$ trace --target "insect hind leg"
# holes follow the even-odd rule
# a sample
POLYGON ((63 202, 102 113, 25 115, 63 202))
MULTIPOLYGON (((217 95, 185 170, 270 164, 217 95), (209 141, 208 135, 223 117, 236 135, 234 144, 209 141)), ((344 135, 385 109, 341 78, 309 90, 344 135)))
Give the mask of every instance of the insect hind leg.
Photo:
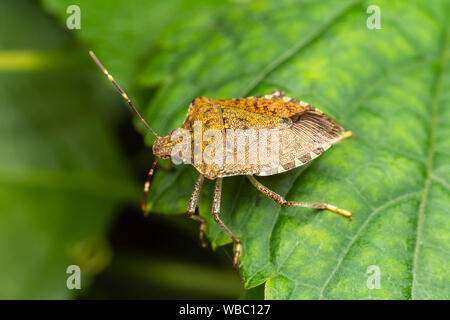
POLYGON ((290 207, 307 207, 312 208, 323 209, 338 213, 346 217, 350 220, 352 219, 352 213, 348 211, 329 204, 323 202, 313 203, 290 201, 285 200, 285 198, 271 190, 262 184, 258 181, 252 176, 248 175, 247 177, 253 185, 257 189, 265 195, 270 199, 275 202, 281 206, 290 207))

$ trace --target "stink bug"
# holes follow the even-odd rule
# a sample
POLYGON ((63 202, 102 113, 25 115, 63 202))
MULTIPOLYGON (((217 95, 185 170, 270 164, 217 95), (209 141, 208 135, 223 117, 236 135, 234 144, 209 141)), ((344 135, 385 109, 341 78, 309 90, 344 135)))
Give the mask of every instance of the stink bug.
POLYGON ((242 248, 240 240, 220 219, 220 204, 223 178, 238 175, 246 175, 253 186, 266 196, 281 206, 290 207, 304 207, 324 209, 341 214, 351 220, 351 212, 323 202, 315 203, 288 201, 259 182, 254 176, 272 175, 284 172, 303 165, 320 155, 330 147, 344 139, 352 136, 352 131, 347 131, 321 111, 307 103, 286 96, 283 91, 275 90, 272 94, 238 99, 217 100, 204 97, 196 97, 189 106, 187 114, 181 128, 164 137, 159 136, 147 123, 135 107, 127 95, 103 66, 91 50, 90 56, 105 74, 150 132, 157 138, 152 148, 155 158, 145 183, 142 210, 146 212, 146 199, 158 159, 182 160, 192 164, 200 174, 195 184, 187 210, 188 216, 200 223, 200 239, 202 246, 206 245, 204 241, 205 221, 198 213, 197 204, 204 178, 216 180, 212 206, 212 214, 215 221, 228 234, 235 244, 234 266, 237 267, 242 248), (263 161, 262 150, 278 155, 274 161, 263 161), (250 129, 256 138, 251 142, 247 151, 245 143, 252 135, 247 133, 250 129), (271 140, 265 144, 263 137, 267 134, 267 130, 272 131, 271 140), (257 156, 249 150, 256 145, 261 147, 257 156), (235 133, 239 130, 246 130, 243 140, 235 133), (184 130, 185 134, 181 140, 179 134, 175 134, 178 130, 184 130), (233 149, 235 138, 237 138, 238 151, 233 149), (211 158, 202 157, 209 149, 211 158), (222 138, 222 134, 227 136, 226 142, 222 138), (233 131, 232 140, 228 138, 233 131))

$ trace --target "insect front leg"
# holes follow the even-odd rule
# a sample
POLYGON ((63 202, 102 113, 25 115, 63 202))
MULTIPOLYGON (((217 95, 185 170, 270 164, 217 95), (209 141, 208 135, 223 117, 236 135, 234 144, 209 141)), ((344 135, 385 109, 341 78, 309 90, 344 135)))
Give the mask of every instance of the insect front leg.
POLYGON ((148 215, 147 208, 147 198, 148 194, 151 184, 153 178, 157 163, 158 163, 158 158, 155 157, 154 161, 151 168, 148 172, 146 181, 144 185, 143 201, 141 207, 145 215, 148 215))
POLYGON ((194 187, 189 203, 187 212, 189 217, 194 220, 198 221, 200 224, 200 232, 199 237, 201 246, 204 247, 207 245, 204 239, 204 234, 206 226, 206 223, 204 219, 198 213, 198 207, 197 205, 200 194, 201 188, 203 184, 204 180, 204 176, 200 175, 197 180, 194 187))
POLYGON ((310 203, 293 201, 289 201, 285 200, 282 196, 276 193, 265 186, 258 181, 252 176, 248 175, 247 177, 254 186, 261 192, 269 198, 281 206, 290 207, 307 207, 312 208, 323 209, 338 213, 346 217, 350 220, 352 219, 352 213, 348 211, 326 203, 321 202, 317 203, 310 203))
POLYGON ((235 235, 232 232, 223 222, 219 217, 220 211, 220 207, 222 188, 222 178, 217 178, 215 186, 213 201, 212 206, 212 214, 214 219, 218 224, 228 235, 232 239, 236 246, 235 250, 235 254, 233 262, 234 267, 237 268, 239 267, 238 262, 242 249, 242 246, 239 238, 235 235))

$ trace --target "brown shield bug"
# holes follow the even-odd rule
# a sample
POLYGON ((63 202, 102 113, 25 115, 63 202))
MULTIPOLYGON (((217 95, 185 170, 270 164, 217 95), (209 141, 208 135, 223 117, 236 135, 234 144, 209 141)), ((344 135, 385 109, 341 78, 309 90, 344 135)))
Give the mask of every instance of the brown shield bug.
POLYGON ((212 206, 212 214, 215 221, 231 238, 235 244, 234 266, 238 267, 238 261, 242 248, 240 240, 220 219, 220 204, 223 178, 238 175, 246 175, 254 187, 279 205, 287 207, 305 207, 330 210, 351 219, 353 213, 323 202, 313 203, 290 201, 260 183, 254 176, 262 176, 278 174, 303 165, 317 157, 333 145, 346 138, 352 137, 352 131, 347 131, 321 111, 307 103, 286 96, 282 91, 276 90, 270 95, 248 97, 248 98, 220 100, 203 97, 196 97, 190 105, 182 127, 163 137, 158 135, 145 121, 126 94, 90 50, 90 56, 105 74, 147 128, 157 139, 153 145, 154 161, 145 182, 142 209, 146 212, 146 198, 157 163, 159 158, 192 164, 200 173, 191 196, 187 210, 188 216, 200 223, 200 241, 204 247, 205 220, 198 214, 197 204, 204 178, 216 180, 212 206))

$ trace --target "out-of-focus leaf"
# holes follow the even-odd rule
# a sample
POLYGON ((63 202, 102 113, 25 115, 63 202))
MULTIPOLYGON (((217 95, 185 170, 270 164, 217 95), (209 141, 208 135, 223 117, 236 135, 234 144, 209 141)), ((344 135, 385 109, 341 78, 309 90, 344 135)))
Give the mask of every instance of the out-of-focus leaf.
POLYGON ((93 103, 105 103, 89 80, 90 72, 77 69, 46 70, 53 57, 70 55, 68 47, 71 40, 56 23, 44 15, 34 1, 2 1, 0 7, 2 30, 0 34, 1 49, 0 56, 5 65, 8 57, 19 50, 25 58, 21 66, 17 62, 17 69, 11 68, 0 69, 1 118, 0 123, 0 297, 10 299, 45 299, 69 297, 73 292, 66 287, 66 268, 73 263, 81 267, 81 287, 86 288, 91 276, 105 267, 110 258, 110 250, 105 240, 105 233, 117 203, 134 199, 134 188, 113 138, 112 125, 93 103), (27 63, 31 58, 46 62, 38 65, 27 63), (20 22, 20 28, 13 27, 20 22), (8 32, 2 27, 8 25, 8 32), (53 54, 46 54, 50 49, 53 54))
POLYGON ((209 7, 221 6, 220 2, 213 2, 206 0, 199 0, 194 3, 190 0, 173 0, 169 1, 141 0, 130 1, 124 0, 109 1, 105 0, 41 0, 45 9, 56 15, 64 25, 70 14, 66 12, 69 6, 76 5, 80 8, 81 29, 73 31, 89 45, 89 49, 93 49, 120 83, 129 84, 133 83, 136 73, 140 70, 141 64, 154 54, 154 45, 160 33, 168 24, 176 24, 188 20, 190 16, 195 16, 195 12, 200 9, 207 11, 209 7))
MULTIPOLYGON (((449 26, 450 10, 446 1, 284 1, 240 1, 168 24, 157 39, 157 50, 139 76, 140 83, 160 86, 144 114, 158 132, 165 134, 180 126, 191 100, 199 95, 221 98, 242 97, 252 94, 266 94, 277 88, 286 91, 291 96, 312 103, 357 134, 353 140, 343 142, 313 162, 310 166, 259 180, 290 200, 307 201, 326 201, 355 212, 351 224, 335 214, 300 208, 280 208, 266 198, 257 203, 259 194, 243 176, 225 179, 222 206, 222 219, 243 241, 241 273, 247 289, 265 283, 265 297, 274 299, 329 298, 389 298, 406 299, 449 298, 449 218, 449 149, 450 119, 449 26), (374 4, 381 8, 381 29, 368 29, 366 23, 368 6, 374 4), (368 267, 375 265, 381 272, 381 288, 372 290, 367 285, 368 267)), ((184 212, 196 177, 195 169, 184 165, 173 174, 159 172, 154 180, 150 202, 153 211, 171 213, 184 212)), ((208 181, 202 194, 201 214, 208 219, 207 234, 214 247, 231 242, 209 216, 212 183, 208 181)), ((106 32, 84 37, 88 42, 106 36, 106 32)), ((123 19, 134 17, 134 10, 142 11, 144 7, 135 7, 123 19)), ((116 54, 115 59, 123 59, 124 55, 116 54)))
MULTIPOLYGON (((125 254, 127 255, 118 255, 111 265, 110 269, 106 271, 106 276, 111 278, 114 285, 127 290, 140 299, 142 298, 147 299, 151 298, 159 299, 163 298, 168 299, 181 298, 185 297, 187 292, 196 299, 199 298, 207 299, 212 296, 225 299, 236 298, 242 290, 242 286, 239 276, 235 273, 215 267, 194 264, 172 260, 157 258, 146 258, 141 255, 125 254)), ((125 291, 119 295, 119 298, 128 296, 125 291)), ((93 297, 97 300, 97 295, 93 297)))

